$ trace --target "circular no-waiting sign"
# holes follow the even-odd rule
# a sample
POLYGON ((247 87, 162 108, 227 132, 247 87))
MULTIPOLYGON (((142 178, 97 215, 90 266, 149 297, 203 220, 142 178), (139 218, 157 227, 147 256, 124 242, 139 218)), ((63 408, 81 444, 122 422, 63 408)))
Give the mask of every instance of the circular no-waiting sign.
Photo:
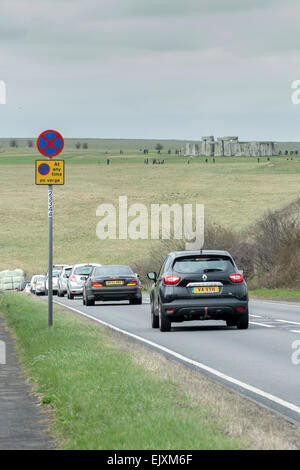
POLYGON ((38 166, 38 171, 41 175, 45 176, 49 174, 50 170, 50 166, 47 163, 43 163, 38 166))
POLYGON ((46 157, 51 158, 57 156, 63 150, 64 146, 64 140, 61 134, 54 130, 47 130, 42 132, 39 136, 37 140, 37 147, 40 153, 46 157))

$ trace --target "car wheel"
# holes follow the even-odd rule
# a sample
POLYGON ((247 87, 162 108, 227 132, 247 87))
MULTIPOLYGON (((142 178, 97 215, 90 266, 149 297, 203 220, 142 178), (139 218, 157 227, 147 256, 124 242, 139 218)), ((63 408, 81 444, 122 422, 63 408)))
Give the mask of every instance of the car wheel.
POLYGON ((74 295, 68 292, 68 299, 72 299, 70 300, 74 299, 74 295))
POLYGON ((159 327, 161 332, 167 332, 171 330, 171 322, 167 316, 162 312, 162 310, 160 302, 159 303, 158 307, 159 309, 159 327))
POLYGON ((142 297, 136 297, 132 299, 129 299, 130 306, 131 305, 135 305, 140 304, 138 305, 142 304, 142 297))
POLYGON ((248 313, 240 316, 239 316, 236 323, 237 329, 248 329, 249 323, 249 317, 248 313))
POLYGON ((151 320, 152 328, 158 328, 159 326, 159 318, 156 314, 155 316, 154 310, 154 307, 152 301, 151 302, 151 320))
POLYGON ((228 327, 236 326, 236 321, 232 319, 229 319, 227 320, 226 321, 227 328, 228 327))
POLYGON ((95 301, 94 299, 90 299, 86 298, 86 302, 85 300, 87 306, 93 306, 95 305, 95 301))

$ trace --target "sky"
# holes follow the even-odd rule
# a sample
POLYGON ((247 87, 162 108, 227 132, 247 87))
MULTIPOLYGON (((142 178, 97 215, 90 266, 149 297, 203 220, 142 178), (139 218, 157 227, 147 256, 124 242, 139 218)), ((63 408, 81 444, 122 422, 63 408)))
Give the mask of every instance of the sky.
POLYGON ((255 140, 300 141, 300 106, 292 103, 292 82, 300 78, 300 43, 299 36, 300 4, 297 0, 10 0, 0 0, 0 79, 6 84, 6 104, 0 104, 0 137, 36 137, 43 129, 57 129, 66 137, 182 139, 200 140, 202 136, 239 136, 240 140, 255 140))

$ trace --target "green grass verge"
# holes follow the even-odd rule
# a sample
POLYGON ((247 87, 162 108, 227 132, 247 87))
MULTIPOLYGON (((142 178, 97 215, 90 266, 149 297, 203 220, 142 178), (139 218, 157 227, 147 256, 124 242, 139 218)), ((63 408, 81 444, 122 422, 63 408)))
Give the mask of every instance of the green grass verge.
POLYGON ((240 440, 225 435, 221 431, 221 425, 207 407, 196 406, 188 396, 178 391, 175 384, 146 370, 133 362, 132 356, 117 349, 109 339, 110 335, 107 330, 68 313, 63 313, 63 308, 55 308, 54 325, 50 330, 47 326, 47 305, 23 294, 6 293, 1 295, 1 311, 5 318, 8 326, 16 336, 19 353, 27 374, 36 382, 37 391, 42 397, 42 404, 49 404, 54 408, 55 416, 52 432, 61 449, 233 449, 242 447, 240 440))
POLYGON ((287 289, 281 288, 278 288, 274 289, 254 289, 249 291, 250 300, 252 298, 266 299, 271 300, 294 301, 299 301, 300 303, 300 290, 287 289))

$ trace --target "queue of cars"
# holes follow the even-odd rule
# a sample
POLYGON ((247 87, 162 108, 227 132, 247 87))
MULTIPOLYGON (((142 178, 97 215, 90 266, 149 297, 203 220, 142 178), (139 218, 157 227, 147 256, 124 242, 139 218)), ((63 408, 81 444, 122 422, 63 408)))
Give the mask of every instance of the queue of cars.
MULTIPOLYGON (((152 282, 150 294, 151 328, 158 328, 163 332, 170 331, 173 323, 194 320, 224 320, 229 327, 235 326, 239 329, 247 329, 249 323, 248 300, 248 290, 242 271, 238 269, 232 257, 227 251, 207 250, 177 251, 169 253, 165 259, 159 272, 149 272, 148 277, 152 282)), ((61 297, 67 294, 69 300, 77 296, 82 296, 83 306, 94 306, 96 301, 128 300, 130 304, 142 304, 142 288, 139 276, 129 266, 119 265, 106 266, 96 263, 64 265, 53 265, 53 293, 61 297)), ((48 292, 48 275, 37 275, 32 278, 30 288, 36 294, 48 292)))

